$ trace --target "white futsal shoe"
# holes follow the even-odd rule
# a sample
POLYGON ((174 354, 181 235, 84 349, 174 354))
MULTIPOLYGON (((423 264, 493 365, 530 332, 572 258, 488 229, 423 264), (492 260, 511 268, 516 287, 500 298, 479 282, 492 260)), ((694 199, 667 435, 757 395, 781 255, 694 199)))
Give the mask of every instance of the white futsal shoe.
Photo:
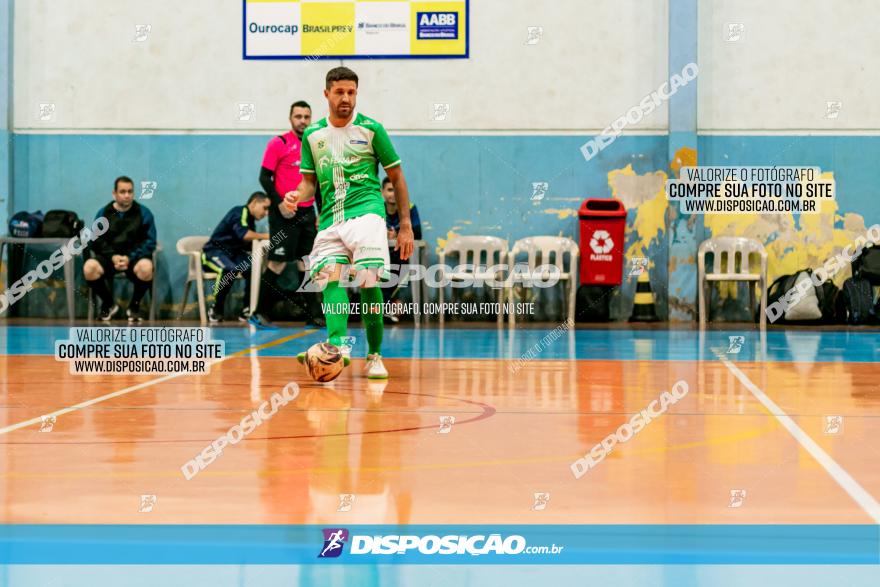
POLYGON ((373 354, 368 354, 366 360, 365 369, 368 379, 386 379, 390 376, 382 361, 381 355, 375 353, 373 354))

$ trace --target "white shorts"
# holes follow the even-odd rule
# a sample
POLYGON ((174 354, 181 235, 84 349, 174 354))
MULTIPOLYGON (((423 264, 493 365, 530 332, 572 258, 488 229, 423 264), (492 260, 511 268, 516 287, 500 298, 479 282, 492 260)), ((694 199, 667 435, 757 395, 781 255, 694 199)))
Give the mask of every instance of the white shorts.
POLYGON ((309 270, 312 277, 326 266, 338 263, 351 265, 356 269, 371 267, 381 267, 380 277, 386 275, 390 268, 389 247, 387 237, 387 229, 385 219, 377 214, 366 214, 331 226, 317 233, 309 259, 309 270))

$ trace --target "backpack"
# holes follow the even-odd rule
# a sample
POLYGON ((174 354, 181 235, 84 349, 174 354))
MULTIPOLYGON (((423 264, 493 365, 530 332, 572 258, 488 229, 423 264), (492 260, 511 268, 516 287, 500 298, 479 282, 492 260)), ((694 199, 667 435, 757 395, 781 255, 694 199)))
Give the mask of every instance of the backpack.
POLYGON ((797 271, 793 274, 780 276, 769 287, 767 293, 767 307, 779 301, 785 306, 785 298, 789 291, 797 288, 797 284, 805 280, 811 281, 810 287, 805 290, 805 294, 792 306, 787 308, 777 321, 781 323, 814 323, 818 321, 825 323, 834 323, 837 319, 839 290, 831 280, 826 280, 819 287, 812 283, 812 270, 808 268, 797 271))
POLYGON ((60 237, 67 238, 75 236, 85 225, 75 212, 63 210, 51 210, 45 214, 43 221, 43 237, 60 237))
POLYGON ((857 276, 866 279, 870 284, 875 286, 880 285, 880 247, 876 246, 870 246, 863 249, 861 253, 852 263, 852 268, 853 276, 857 276))
POLYGON ((9 234, 14 237, 29 238, 40 237, 44 218, 43 212, 39 211, 33 213, 21 211, 14 214, 9 221, 9 234))
POLYGON ((843 300, 841 317, 847 324, 854 325, 873 324, 877 322, 877 316, 873 298, 873 287, 867 279, 860 277, 851 277, 844 282, 842 293, 843 300))

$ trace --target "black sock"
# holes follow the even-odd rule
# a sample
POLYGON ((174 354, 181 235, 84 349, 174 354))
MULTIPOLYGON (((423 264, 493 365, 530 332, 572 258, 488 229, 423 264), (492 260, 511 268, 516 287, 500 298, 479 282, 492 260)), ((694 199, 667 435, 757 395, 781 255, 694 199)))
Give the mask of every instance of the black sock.
POLYGON ((142 299, 152 284, 152 280, 148 281, 144 281, 133 275, 134 290, 129 307, 133 309, 138 308, 142 299))
POLYGON ((304 314, 309 318, 314 317, 313 296, 310 292, 301 289, 305 278, 305 272, 297 270, 298 280, 298 287, 295 295, 296 301, 296 305, 301 308, 304 314))
POLYGON ((220 286, 215 293, 214 308, 218 313, 222 314, 225 306, 226 299, 234 281, 229 272, 222 271, 217 278, 220 282, 220 286))
POLYGON ((108 308, 113 305, 113 297, 108 285, 107 279, 103 276, 95 280, 87 282, 93 293, 101 300, 103 308, 108 308))
POLYGON ((243 308, 250 308, 250 290, 251 280, 249 274, 249 270, 245 274, 244 283, 243 308))
POLYGON ((260 295, 257 305, 257 312, 261 314, 268 314, 268 310, 272 308, 277 301, 280 294, 282 293, 278 284, 279 274, 277 274, 270 269, 266 269, 261 276, 260 295))

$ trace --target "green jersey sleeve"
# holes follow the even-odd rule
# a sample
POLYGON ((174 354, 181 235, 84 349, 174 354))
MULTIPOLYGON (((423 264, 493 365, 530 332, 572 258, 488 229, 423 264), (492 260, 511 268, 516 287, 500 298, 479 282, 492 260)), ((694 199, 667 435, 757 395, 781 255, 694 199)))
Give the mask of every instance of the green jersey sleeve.
POLYGON ((315 166, 312 153, 310 139, 311 133, 306 132, 304 135, 301 142, 301 150, 300 173, 308 173, 315 174, 315 166))
POLYGON ((386 169, 400 165, 401 161, 393 146, 385 128, 381 124, 377 124, 372 141, 373 150, 382 166, 386 169))

